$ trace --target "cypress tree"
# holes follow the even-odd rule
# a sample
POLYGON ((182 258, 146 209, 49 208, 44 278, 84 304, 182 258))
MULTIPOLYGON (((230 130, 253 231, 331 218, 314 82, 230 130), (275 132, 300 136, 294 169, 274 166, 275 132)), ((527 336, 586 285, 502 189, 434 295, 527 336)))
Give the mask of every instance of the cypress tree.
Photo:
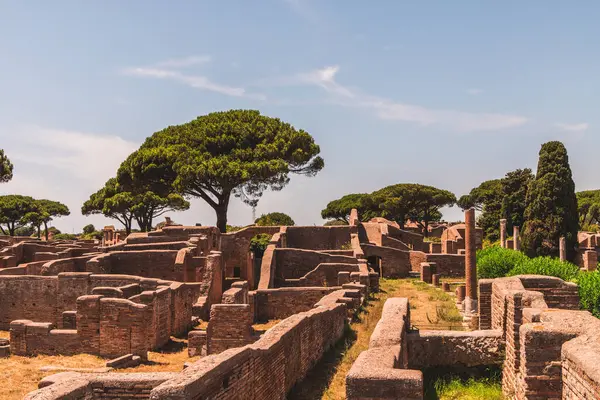
POLYGON ((558 256, 559 250, 559 240, 563 235, 566 240, 567 259, 573 260, 575 256, 575 247, 577 243, 578 217, 577 198, 575 194, 575 186, 570 168, 566 149, 562 143, 557 141, 552 141, 542 145, 539 155, 538 167, 536 177, 530 185, 527 194, 525 216, 522 243, 524 251, 531 257, 544 255, 558 256))

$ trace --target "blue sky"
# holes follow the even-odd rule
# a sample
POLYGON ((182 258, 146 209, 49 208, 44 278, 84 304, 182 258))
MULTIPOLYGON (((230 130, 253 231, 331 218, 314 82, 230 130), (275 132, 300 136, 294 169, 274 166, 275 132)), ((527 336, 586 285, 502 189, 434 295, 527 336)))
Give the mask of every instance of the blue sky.
MULTIPOLYGON (((108 221, 100 217, 86 218, 79 214, 80 204, 114 174, 120 162, 153 132, 212 111, 247 107, 281 118, 311 133, 319 144, 327 167, 315 178, 294 177, 282 192, 266 193, 255 212, 284 211, 301 224, 321 224, 320 211, 328 201, 350 192, 368 192, 393 183, 412 182, 434 185, 461 195, 482 181, 503 176, 509 170, 526 167, 535 168, 540 144, 549 140, 562 140, 568 148, 577 190, 598 189, 599 103, 600 89, 598 40, 600 3, 585 0, 574 5, 556 1, 402 1, 296 0, 161 2, 156 1, 0 1, 0 145, 15 164, 15 180, 0 187, 0 193, 17 193, 59 200, 69 205, 73 215, 56 221, 56 226, 67 232, 78 231, 89 221, 100 226, 108 221)), ((200 201, 193 201, 190 211, 170 215, 176 222, 214 224, 214 211, 200 201)), ((232 224, 250 224, 253 210, 235 201, 228 214, 232 224)), ((461 218, 460 209, 446 210, 447 219, 461 218)))

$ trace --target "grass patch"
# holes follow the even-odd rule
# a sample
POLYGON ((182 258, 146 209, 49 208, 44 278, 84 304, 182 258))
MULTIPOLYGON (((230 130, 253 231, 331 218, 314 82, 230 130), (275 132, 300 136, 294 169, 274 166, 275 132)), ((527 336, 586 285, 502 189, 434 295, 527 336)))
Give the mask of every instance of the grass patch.
POLYGON ((440 368, 435 368, 425 371, 425 394, 424 399, 429 400, 502 400, 506 398, 502 395, 501 374, 501 369, 496 367, 484 368, 475 368, 454 369, 449 376, 448 369, 440 368))

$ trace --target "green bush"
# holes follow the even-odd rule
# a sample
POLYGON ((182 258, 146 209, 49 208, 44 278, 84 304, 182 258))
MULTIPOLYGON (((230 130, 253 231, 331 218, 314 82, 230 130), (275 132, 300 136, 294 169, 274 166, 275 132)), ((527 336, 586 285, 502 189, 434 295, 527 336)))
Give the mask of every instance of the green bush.
POLYGON ((272 235, 266 234, 259 234, 251 238, 250 245, 250 249, 254 254, 256 258, 262 258, 265 251, 271 239, 272 235))
POLYGON ((596 317, 600 318, 600 271, 587 272, 583 271, 578 274, 577 283, 579 287, 580 304, 581 308, 589 311, 596 317))
POLYGON ((522 253, 511 249, 502 248, 498 246, 491 246, 478 251, 476 258, 478 279, 488 279, 502 277, 506 276, 514 267, 527 261, 529 258, 522 253))
POLYGON ((60 234, 55 234, 53 238, 55 239, 53 240, 76 240, 77 238, 77 236, 73 234, 68 234, 58 233, 60 234))
POLYGON ((566 281, 573 281, 577 278, 579 271, 579 267, 571 263, 560 261, 559 259, 546 256, 529 259, 520 263, 510 270, 507 276, 524 275, 540 275, 557 277, 566 281))

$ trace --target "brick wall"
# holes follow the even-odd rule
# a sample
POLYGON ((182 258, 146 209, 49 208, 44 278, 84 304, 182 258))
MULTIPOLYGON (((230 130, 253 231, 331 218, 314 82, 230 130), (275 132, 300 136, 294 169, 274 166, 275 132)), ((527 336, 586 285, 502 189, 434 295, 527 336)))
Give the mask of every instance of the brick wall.
POLYGON ((314 306, 322 297, 339 289, 339 287, 332 287, 328 288, 292 288, 262 289, 258 290, 252 294, 257 321, 263 321, 283 319, 295 314, 311 310, 314 306))
POLYGON ((269 330, 255 343, 244 347, 228 350, 220 354, 203 358, 186 369, 176 378, 166 382, 154 389, 151 394, 151 399, 172 398, 198 399, 203 398, 236 399, 283 399, 296 382, 300 381, 322 356, 324 352, 343 335, 346 313, 346 306, 333 300, 308 311, 288 318, 269 330))
POLYGON ((275 287, 284 285, 284 279, 297 279, 301 278, 317 267, 320 263, 334 263, 357 264, 356 258, 348 256, 334 255, 311 250, 284 248, 276 248, 274 252, 275 260, 275 287))
POLYGON ((103 254, 91 259, 87 264, 87 271, 97 274, 118 274, 139 276, 150 278, 162 279, 183 282, 184 280, 184 270, 175 263, 178 251, 174 250, 146 250, 144 251, 119 251, 103 254))
POLYGON ((4 330, 8 330, 11 321, 21 319, 27 319, 40 322, 50 322, 54 324, 58 323, 59 315, 57 312, 57 301, 58 281, 57 277, 23 276, 0 276, 0 329, 4 330))
POLYGON ((337 263, 320 263, 315 269, 298 279, 287 279, 281 283, 282 286, 287 287, 317 287, 322 286, 326 287, 337 286, 338 272, 359 272, 359 264, 337 263))
POLYGON ((298 249, 323 250, 330 250, 341 249, 342 246, 350 244, 351 239, 350 235, 356 231, 356 227, 350 226, 335 226, 325 227, 311 226, 305 227, 295 226, 291 226, 286 229, 287 242, 286 247, 298 249))
POLYGON ((411 268, 411 261, 410 259, 412 252, 400 250, 389 247, 381 247, 363 243, 361 246, 364 253, 365 257, 379 257, 381 260, 381 273, 383 277, 390 278, 396 278, 407 277, 411 268))

